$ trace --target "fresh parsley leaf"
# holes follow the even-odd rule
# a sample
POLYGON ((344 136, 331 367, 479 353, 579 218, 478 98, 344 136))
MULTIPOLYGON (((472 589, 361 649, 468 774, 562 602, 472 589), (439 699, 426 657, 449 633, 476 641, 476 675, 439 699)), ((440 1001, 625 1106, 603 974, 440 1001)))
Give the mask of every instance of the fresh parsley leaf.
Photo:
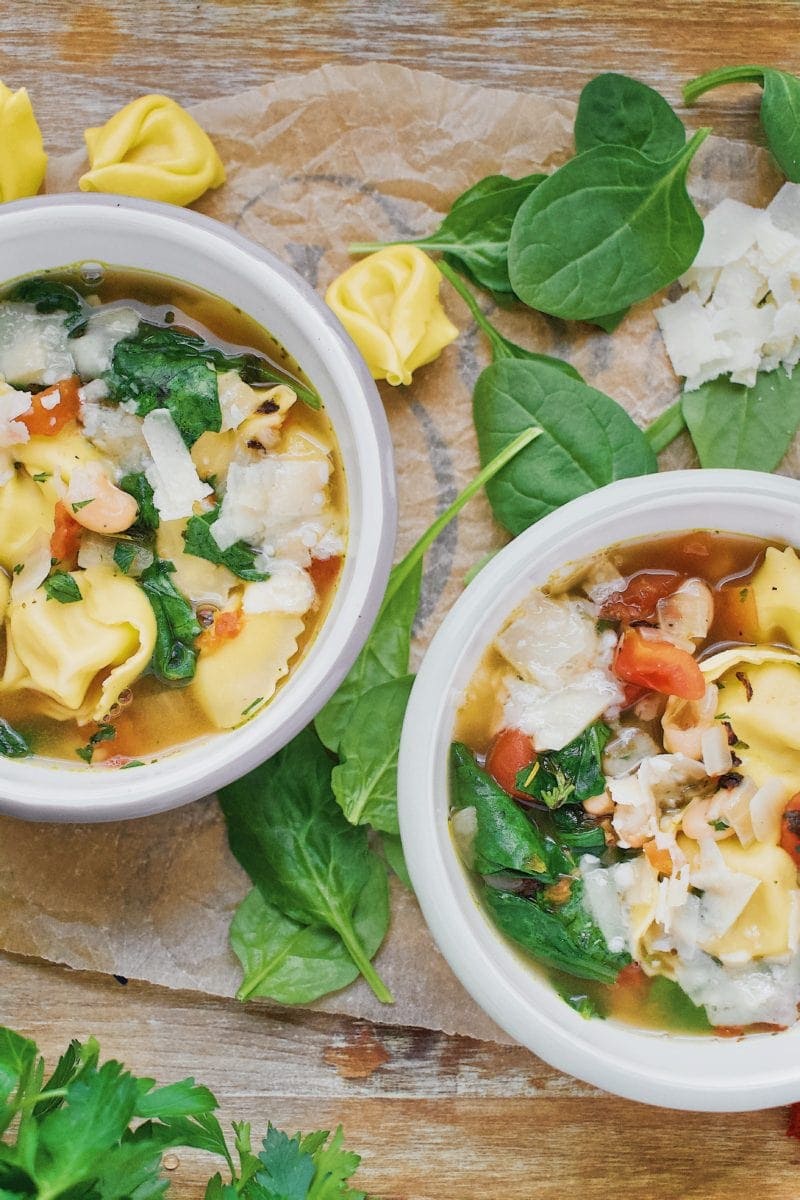
POLYGON ((38 483, 42 483, 48 480, 52 475, 52 473, 47 471, 43 471, 32 476, 34 482, 38 483))
POLYGON ((220 506, 216 507, 206 513, 190 517, 183 535, 185 542, 185 553, 204 559, 216 565, 223 565, 240 578, 247 581, 262 581, 269 578, 269 574, 257 569, 255 563, 255 550, 240 539, 224 551, 219 547, 213 535, 212 526, 219 516, 220 506))
POLYGON ((83 747, 76 749, 76 754, 89 764, 92 760, 95 747, 103 742, 113 739, 116 735, 117 731, 115 727, 109 723, 101 722, 96 732, 91 735, 87 744, 83 747))
POLYGON ((191 605, 175 587, 170 578, 175 569, 174 564, 157 558, 141 575, 140 582, 149 600, 157 622, 156 644, 152 662, 154 672, 162 681, 174 683, 188 682, 195 674, 197 655, 194 643, 201 631, 191 605))
POLYGON ((517 788, 533 798, 541 800, 550 808, 555 809, 566 803, 578 803, 602 793, 606 787, 602 767, 602 755, 612 731, 602 722, 595 722, 560 751, 546 751, 538 754, 533 764, 522 769, 517 776, 517 788))
POLYGON ((315 1162, 311 1155, 301 1149, 301 1136, 298 1132, 292 1139, 269 1124, 263 1144, 263 1150, 258 1156, 263 1168, 256 1176, 257 1182, 265 1188, 267 1196, 282 1200, 307 1200, 310 1186, 315 1174, 315 1162))
POLYGON ((24 737, 10 725, 7 720, 0 718, 0 755, 11 758, 20 758, 28 756, 32 753, 30 745, 24 737))
POLYGON ((43 587, 48 600, 56 600, 63 604, 73 603, 83 600, 77 581, 72 574, 62 571, 58 571, 44 580, 43 587))
POLYGON ((77 512, 94 502, 94 498, 90 498, 80 501, 73 502, 71 505, 74 514, 77 512))
POLYGON ((159 528, 160 520, 158 511, 155 506, 153 489, 143 472, 126 474, 120 481, 119 487, 124 491, 133 496, 137 503, 139 509, 136 523, 136 527, 145 532, 152 532, 159 528))
POLYGON ((137 551, 136 543, 123 541, 117 541, 115 547, 113 557, 115 563, 124 574, 128 573, 136 557, 137 551))

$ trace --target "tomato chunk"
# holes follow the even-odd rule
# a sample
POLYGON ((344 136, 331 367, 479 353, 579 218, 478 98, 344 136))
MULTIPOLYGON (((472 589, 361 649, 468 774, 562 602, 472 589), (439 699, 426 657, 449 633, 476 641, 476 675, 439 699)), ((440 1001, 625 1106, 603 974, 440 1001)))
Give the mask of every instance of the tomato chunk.
POLYGON ((531 737, 518 729, 504 729, 494 739, 490 745, 486 760, 486 770, 504 790, 513 796, 524 797, 524 793, 519 792, 517 788, 517 776, 519 771, 535 762, 536 754, 531 737))
POLYGON ((341 556, 336 555, 326 558, 313 558, 309 567, 309 573, 318 593, 325 593, 337 579, 341 568, 342 560, 341 556))
POLYGON ((792 858, 796 866, 800 869, 800 793, 796 793, 789 801, 782 817, 781 828, 780 845, 792 858))
POLYGON ((618 645, 612 669, 618 679, 667 695, 672 695, 688 700, 699 700, 704 696, 706 688, 705 679, 695 659, 686 651, 669 642, 646 639, 637 629, 626 629, 618 645))
POLYGON ((672 571, 641 571, 631 577, 627 582, 624 589, 609 596, 600 608, 601 619, 630 623, 640 620, 647 620, 655 618, 658 601, 672 594, 686 578, 672 571))
POLYGON ((54 529, 50 542, 51 556, 62 563, 73 563, 77 555, 83 528, 75 519, 73 515, 62 502, 57 501, 54 512, 55 524, 54 529))
POLYGON ((33 395, 31 410, 18 419, 25 424, 31 435, 52 436, 60 432, 63 427, 78 416, 80 408, 79 390, 81 382, 78 376, 74 376, 33 395))
POLYGON ((220 647, 223 642, 236 637, 244 627, 244 616, 241 609, 218 611, 214 617, 213 624, 202 632, 197 641, 198 648, 206 653, 212 652, 220 647))

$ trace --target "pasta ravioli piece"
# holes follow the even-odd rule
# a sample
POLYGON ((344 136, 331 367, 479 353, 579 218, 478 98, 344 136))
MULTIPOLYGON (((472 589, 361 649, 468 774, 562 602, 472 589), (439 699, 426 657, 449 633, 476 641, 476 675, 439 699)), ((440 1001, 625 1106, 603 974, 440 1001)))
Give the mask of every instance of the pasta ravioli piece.
POLYGON ((222 729, 232 728, 241 723, 254 705, 259 706, 273 695, 279 681, 288 673, 290 660, 297 651, 297 640, 304 627, 302 620, 290 613, 272 613, 249 615, 240 633, 211 652, 201 652, 193 686, 198 701, 215 726, 222 729))
POLYGON ((7 620, 7 660, 0 688, 5 691, 33 690, 49 698, 48 713, 58 719, 101 720, 126 688, 140 676, 150 662, 156 638, 156 621, 146 596, 135 582, 104 567, 93 567, 73 574, 83 599, 66 605, 49 599, 42 588, 20 603, 10 603, 7 620), (103 671, 108 672, 98 686, 92 686, 103 671))
POLYGON ((790 548, 780 551, 771 546, 766 552, 764 562, 754 574, 751 585, 758 618, 760 638, 764 641, 786 641, 800 651, 800 606, 797 601, 800 594, 800 559, 795 551, 790 548))
POLYGON ((21 560, 22 551, 40 529, 52 534, 54 523, 55 495, 51 495, 24 471, 19 469, 14 471, 12 478, 0 488, 0 564, 10 572, 21 560))
POLYGON ((53 479, 59 479, 68 484, 74 471, 93 462, 105 461, 91 443, 77 431, 75 425, 69 425, 61 432, 52 436, 34 435, 28 442, 14 449, 15 460, 27 468, 30 475, 46 475, 53 479))

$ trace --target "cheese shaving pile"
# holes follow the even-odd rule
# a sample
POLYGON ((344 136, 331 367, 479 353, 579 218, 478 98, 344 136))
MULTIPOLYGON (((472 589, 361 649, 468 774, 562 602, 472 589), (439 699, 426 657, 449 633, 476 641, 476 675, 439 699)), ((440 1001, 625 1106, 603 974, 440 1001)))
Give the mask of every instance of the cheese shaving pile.
POLYGON ((679 280, 687 290, 678 300, 666 303, 655 313, 675 372, 685 378, 684 390, 691 391, 720 375, 729 374, 733 382, 753 386, 759 371, 771 371, 781 365, 790 373, 800 359, 800 185, 786 183, 765 210, 754 208, 732 199, 725 199, 705 217, 703 242, 693 265, 679 280))

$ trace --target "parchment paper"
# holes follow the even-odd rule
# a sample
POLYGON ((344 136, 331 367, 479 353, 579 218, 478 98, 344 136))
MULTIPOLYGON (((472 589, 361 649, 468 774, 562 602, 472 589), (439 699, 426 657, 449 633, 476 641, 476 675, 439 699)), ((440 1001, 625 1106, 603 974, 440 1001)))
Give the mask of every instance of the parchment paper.
MULTIPOLYGON (((192 109, 215 141, 228 170, 228 183, 197 206, 284 257, 321 291, 348 263, 347 242, 418 236, 431 231, 457 194, 487 173, 518 175, 555 168, 571 151, 572 104, 528 94, 474 87, 393 66, 375 64, 359 67, 327 67, 192 109)), ((213 798, 174 812, 143 820, 102 826, 46 826, 0 818, 0 947, 70 965, 223 996, 233 996, 241 974, 226 941, 230 917, 249 884, 227 849, 223 823, 213 798)), ((477 452, 470 411, 471 387, 489 356, 458 298, 443 286, 449 315, 466 333, 406 389, 382 388, 396 448, 401 512, 398 552, 402 553, 477 470, 477 452)), ((391 931, 376 963, 398 1000, 393 1007, 379 1005, 362 982, 314 1007, 388 1022, 423 1026, 485 1039, 510 1040, 472 1003, 432 944, 415 901, 395 880, 391 931)), ((522 344, 571 359, 588 381, 617 399, 643 425, 674 399, 678 392, 649 304, 638 305, 613 336, 526 312, 493 314, 501 329, 522 344)), ((504 541, 482 496, 476 498, 430 553, 414 649, 416 661, 461 587, 469 566, 504 541)), ((692 168, 692 189, 704 208, 726 195, 764 204, 780 183, 766 154, 750 146, 710 138, 692 168)), ((74 190, 84 159, 81 152, 51 164, 49 192, 74 190)), ((669 467, 696 465, 684 437, 664 455, 669 467)), ((783 468, 792 475, 800 462, 795 447, 783 468)))

